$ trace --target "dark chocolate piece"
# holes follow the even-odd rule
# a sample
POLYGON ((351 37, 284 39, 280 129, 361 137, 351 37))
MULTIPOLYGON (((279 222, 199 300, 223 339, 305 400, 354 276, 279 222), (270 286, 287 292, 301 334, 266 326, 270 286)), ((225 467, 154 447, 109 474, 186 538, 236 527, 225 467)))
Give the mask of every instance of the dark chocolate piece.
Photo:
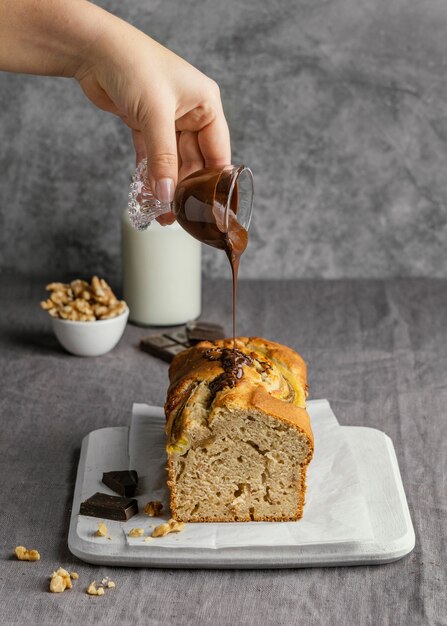
POLYGON ((129 498, 135 495, 138 482, 138 475, 136 471, 132 470, 125 470, 121 471, 112 471, 103 473, 102 482, 107 486, 120 495, 129 498))
POLYGON ((179 344, 178 345, 167 348, 168 351, 172 356, 173 357, 181 352, 182 352, 188 348, 183 345, 179 344))
POLYGON ((172 340, 160 335, 161 336, 143 337, 140 341, 140 348, 144 351, 169 363, 172 361, 173 355, 169 350, 176 347, 178 344, 173 343, 172 340))
POLYGON ((184 346, 189 347, 189 344, 187 335, 184 329, 180 330, 171 332, 167 332, 164 336, 172 340, 177 343, 183 344, 184 346))
POLYGON ((158 335, 147 336, 140 339, 140 348, 144 351, 165 361, 170 363, 175 355, 187 348, 200 342, 205 340, 212 341, 225 337, 224 329, 221 325, 202 321, 193 320, 187 323, 185 328, 176 331, 168 332, 158 335))
POLYGON ((147 344, 154 347, 160 348, 164 348, 170 346, 175 345, 177 342, 169 337, 164 335, 154 335, 150 336, 141 338, 141 343, 147 344))
POLYGON ((193 320, 186 324, 186 333, 190 343, 193 345, 201 341, 213 341, 225 338, 225 331, 222 325, 200 321, 193 320))
POLYGON ((156 335, 154 336, 143 337, 140 341, 140 348, 144 351, 165 361, 170 363, 175 355, 189 347, 181 343, 176 343, 170 338, 164 335, 156 335))
POLYGON ((98 492, 83 502, 81 502, 80 509, 80 514, 95 517, 119 521, 126 521, 134 515, 138 513, 138 503, 136 499, 131 499, 98 492))

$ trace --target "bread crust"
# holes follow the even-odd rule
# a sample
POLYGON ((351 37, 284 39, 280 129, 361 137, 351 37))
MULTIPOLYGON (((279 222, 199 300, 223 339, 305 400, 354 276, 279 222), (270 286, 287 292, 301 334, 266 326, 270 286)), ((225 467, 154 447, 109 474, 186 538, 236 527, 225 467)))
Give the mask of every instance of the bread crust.
MULTIPOLYGON (((309 444, 309 454, 301 468, 300 481, 300 497, 295 519, 301 518, 304 503, 305 479, 307 466, 313 455, 314 440, 309 418, 306 409, 307 386, 306 367, 304 360, 293 350, 280 344, 257 337, 238 337, 236 341, 236 348, 253 359, 253 365, 244 365, 244 375, 234 388, 226 387, 218 392, 212 401, 212 408, 252 410, 263 413, 285 423, 301 432, 307 437, 309 444)), ((233 346, 232 338, 213 342, 203 342, 178 354, 174 359, 169 370, 170 384, 165 405, 168 459, 169 486, 171 493, 171 511, 174 518, 183 521, 176 513, 175 490, 175 479, 172 460, 172 455, 176 453, 185 453, 181 446, 189 446, 186 434, 191 424, 192 418, 187 406, 189 399, 198 385, 210 383, 223 372, 221 361, 210 361, 206 355, 208 350, 217 348, 230 350, 233 346)), ((230 521, 226 519, 219 520, 202 517, 199 521, 230 521)), ((268 517, 272 521, 284 521, 283 518, 268 517)), ((258 521, 267 521, 266 517, 258 521)))

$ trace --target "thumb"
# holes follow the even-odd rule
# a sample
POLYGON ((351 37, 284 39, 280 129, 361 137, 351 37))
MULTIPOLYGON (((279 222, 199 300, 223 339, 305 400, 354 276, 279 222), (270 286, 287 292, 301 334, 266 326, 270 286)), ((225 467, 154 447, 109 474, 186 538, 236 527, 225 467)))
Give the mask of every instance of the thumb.
POLYGON ((152 114, 148 120, 145 126, 141 129, 146 147, 147 159, 148 181, 157 199, 164 203, 172 202, 174 198, 174 192, 177 181, 178 173, 178 165, 177 148, 175 126, 175 118, 174 114, 168 115, 166 111, 157 111, 152 114))

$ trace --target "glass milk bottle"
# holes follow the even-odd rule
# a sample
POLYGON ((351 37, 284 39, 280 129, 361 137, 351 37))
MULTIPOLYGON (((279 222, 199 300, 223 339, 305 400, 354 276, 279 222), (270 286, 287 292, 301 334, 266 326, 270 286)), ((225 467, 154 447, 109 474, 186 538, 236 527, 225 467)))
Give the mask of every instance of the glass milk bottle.
POLYGON ((161 226, 155 219, 146 231, 138 231, 133 227, 126 209, 122 217, 122 239, 123 295, 130 309, 130 321, 147 326, 162 326, 177 325, 198 317, 201 312, 201 244, 182 229, 176 221, 170 226, 161 226))

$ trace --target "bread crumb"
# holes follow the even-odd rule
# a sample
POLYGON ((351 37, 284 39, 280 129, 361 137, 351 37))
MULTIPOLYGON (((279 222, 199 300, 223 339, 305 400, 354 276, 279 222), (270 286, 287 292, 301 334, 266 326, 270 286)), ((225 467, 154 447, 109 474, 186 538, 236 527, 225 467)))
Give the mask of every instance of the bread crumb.
POLYGON ((71 571, 70 576, 73 580, 78 580, 79 576, 77 572, 72 572, 71 571))
POLYGON ((95 536, 100 537, 106 537, 108 533, 108 530, 106 525, 104 522, 100 522, 98 525, 98 527, 95 533, 95 536))
POLYGON ((18 560, 27 561, 36 561, 40 560, 40 553, 36 550, 29 550, 22 546, 17 546, 15 549, 15 554, 18 560))

